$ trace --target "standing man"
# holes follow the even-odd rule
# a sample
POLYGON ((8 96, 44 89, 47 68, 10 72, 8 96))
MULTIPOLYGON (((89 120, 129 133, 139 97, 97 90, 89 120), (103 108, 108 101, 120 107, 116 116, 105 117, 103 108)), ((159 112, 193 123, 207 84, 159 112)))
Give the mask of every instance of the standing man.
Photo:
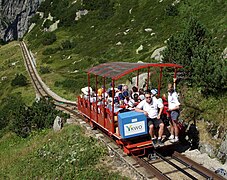
POLYGON ((163 108, 164 107, 162 103, 152 96, 151 95, 150 91, 146 91, 145 94, 145 99, 138 104, 135 109, 135 111, 139 112, 143 112, 147 117, 147 120, 149 129, 149 133, 151 137, 153 146, 155 147, 164 145, 162 141, 161 140, 163 134, 164 128, 164 124, 160 118, 163 108), (154 128, 158 128, 159 126, 158 136, 158 140, 154 135, 154 128))
POLYGON ((169 138, 170 142, 174 143, 179 141, 179 129, 177 125, 178 125, 178 118, 180 113, 179 112, 179 108, 180 104, 178 100, 178 96, 175 90, 173 89, 175 89, 171 83, 169 84, 168 85, 168 112, 169 110, 171 120, 170 120, 171 134, 169 138))

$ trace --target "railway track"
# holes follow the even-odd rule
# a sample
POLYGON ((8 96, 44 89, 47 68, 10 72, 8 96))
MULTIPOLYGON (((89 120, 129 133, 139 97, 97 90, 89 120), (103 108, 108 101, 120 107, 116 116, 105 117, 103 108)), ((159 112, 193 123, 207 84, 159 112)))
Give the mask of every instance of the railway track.
MULTIPOLYGON (((106 144, 110 151, 113 156, 120 158, 122 162, 128 166, 128 168, 135 172, 137 179, 200 179, 224 179, 224 178, 205 168, 199 164, 176 152, 175 152, 170 156, 165 157, 157 150, 153 151, 153 154, 149 154, 144 157, 131 156, 133 157, 126 156, 123 152, 121 148, 116 145, 114 140, 105 134, 101 134, 101 131, 96 131, 97 136, 102 137, 99 139, 106 144)), ((32 57, 29 52, 24 42, 20 42, 20 44, 22 51, 26 67, 36 91, 39 97, 48 97, 53 99, 57 108, 61 110, 67 111, 69 113, 82 124, 88 120, 79 114, 77 110, 77 102, 69 101, 59 96, 50 90, 41 79, 38 74, 35 67, 32 57)), ((85 124, 88 130, 89 125, 85 124)))
POLYGON ((146 164, 145 167, 149 173, 148 177, 150 178, 154 178, 155 177, 159 179, 191 179, 195 180, 200 179, 224 179, 224 178, 205 168, 199 164, 193 161, 179 153, 175 151, 171 156, 164 157, 162 154, 155 150, 151 156, 139 158, 137 157, 133 157, 139 162, 137 163, 145 164, 146 164))

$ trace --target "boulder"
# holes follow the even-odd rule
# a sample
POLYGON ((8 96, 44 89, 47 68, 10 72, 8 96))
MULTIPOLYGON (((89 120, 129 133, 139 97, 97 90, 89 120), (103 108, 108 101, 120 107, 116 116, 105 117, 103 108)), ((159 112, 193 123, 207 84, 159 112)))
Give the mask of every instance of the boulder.
POLYGON ((54 131, 59 131, 62 127, 62 119, 58 116, 57 116, 54 121, 53 128, 54 131))
POLYGON ((227 47, 226 47, 223 52, 222 55, 224 59, 227 59, 227 47))
POLYGON ((201 153, 205 153, 209 155, 209 156, 213 158, 216 157, 217 150, 216 152, 215 147, 212 146, 212 145, 204 143, 200 143, 199 145, 199 149, 201 153))
POLYGON ((155 50, 152 54, 150 58, 157 60, 157 61, 162 62, 163 59, 163 55, 162 57, 161 52, 167 47, 165 46, 160 48, 159 48, 155 50))
POLYGON ((225 137, 222 142, 220 147, 218 151, 218 158, 223 162, 227 163, 227 135, 226 133, 225 137))

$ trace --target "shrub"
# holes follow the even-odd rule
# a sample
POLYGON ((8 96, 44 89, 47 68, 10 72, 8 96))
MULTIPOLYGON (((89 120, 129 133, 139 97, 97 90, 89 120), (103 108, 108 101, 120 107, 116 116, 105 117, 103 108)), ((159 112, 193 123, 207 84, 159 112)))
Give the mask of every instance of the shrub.
POLYGON ((114 3, 112 3, 109 1, 103 1, 100 5, 99 15, 99 19, 103 20, 108 19, 108 18, 113 16, 114 14, 114 3))
MULTIPOLYGON (((83 80, 86 79, 86 75, 79 75, 77 76, 73 79, 67 79, 63 81, 56 81, 54 85, 54 86, 58 87, 62 87, 68 90, 68 91, 75 92, 77 91, 75 90, 79 90, 83 87, 87 86, 87 81, 83 80)), ((93 77, 92 80, 94 79, 93 77)))
POLYGON ((31 121, 33 117, 33 113, 32 110, 23 103, 24 104, 20 105, 17 109, 15 109, 13 113, 14 117, 15 118, 11 119, 11 127, 12 131, 16 133, 19 136, 24 138, 28 136, 29 135, 31 131, 32 125, 31 121))
POLYGON ((40 69, 40 73, 43 74, 47 74, 51 72, 50 67, 46 66, 46 67, 41 66, 40 69))
POLYGON ((30 107, 26 106, 24 102, 22 101, 21 96, 17 97, 12 96, 12 97, 7 98, 7 102, 4 106, 4 112, 3 116, 0 116, 1 119, 6 119, 5 126, 9 124, 10 121, 10 129, 17 134, 17 135, 25 138, 26 137, 33 131, 42 129, 46 128, 50 128, 53 124, 55 117, 58 116, 62 117, 63 119, 69 117, 69 115, 55 109, 55 106, 51 100, 41 99, 37 102, 34 102, 32 106, 30 107))
POLYGON ((43 26, 44 28, 48 28, 54 23, 50 20, 48 19, 44 22, 43 26))
POLYGON ((44 17, 47 18, 48 17, 48 13, 49 13, 51 9, 50 2, 51 4, 51 0, 45 0, 44 2, 43 0, 38 9, 39 12, 44 12, 44 17))
POLYGON ((60 49, 58 48, 47 48, 41 53, 44 55, 50 55, 55 53, 60 49))
POLYGON ((92 10, 96 10, 98 11, 98 15, 99 19, 104 20, 110 17, 114 14, 114 3, 109 0, 83 0, 83 5, 84 9, 92 10))
POLYGON ((52 32, 48 32, 44 34, 42 40, 42 44, 45 45, 50 45, 54 43, 57 39, 56 34, 52 32))
POLYGON ((40 19, 40 15, 39 14, 35 14, 30 20, 31 23, 37 23, 40 19))
POLYGON ((29 133, 31 129, 30 118, 32 117, 30 113, 31 112, 29 108, 27 107, 23 101, 20 93, 15 94, 11 95, 10 96, 2 100, 2 107, 0 110, 0 118, 1 122, 0 129, 5 129, 8 125, 9 127, 9 129, 16 133, 18 135, 24 137, 28 136, 29 133))
POLYGON ((170 4, 170 6, 169 4, 165 10, 165 14, 168 16, 176 16, 180 13, 179 12, 176 5, 174 5, 170 4))
POLYGON ((51 99, 45 99, 43 98, 38 101, 39 102, 34 102, 31 108, 32 108, 33 114, 32 123, 33 129, 38 130, 36 129, 41 129, 48 128, 52 127, 54 121, 56 117, 57 116, 61 117, 64 119, 68 118, 70 116, 67 114, 63 113, 63 112, 56 109, 55 107, 56 107, 51 99))
POLYGON ((66 40, 62 42, 61 45, 62 49, 66 49, 65 50, 74 48, 75 47, 75 43, 74 42, 69 40, 66 40))
POLYGON ((15 78, 12 80, 11 85, 14 86, 25 86, 29 83, 27 83, 27 78, 22 74, 17 74, 15 78))

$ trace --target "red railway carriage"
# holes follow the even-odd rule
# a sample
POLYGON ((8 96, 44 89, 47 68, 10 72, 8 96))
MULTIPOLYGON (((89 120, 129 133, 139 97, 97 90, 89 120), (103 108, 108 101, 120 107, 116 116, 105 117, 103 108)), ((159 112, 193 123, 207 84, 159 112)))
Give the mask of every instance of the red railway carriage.
POLYGON ((87 90, 87 94, 78 97, 78 110, 87 118, 89 122, 92 127, 97 127, 104 131, 116 141, 118 145, 122 146, 125 153, 130 154, 141 154, 145 153, 146 149, 152 148, 152 145, 148 131, 147 125, 146 118, 143 113, 134 112, 133 109, 127 110, 123 104, 117 106, 114 102, 114 98, 116 83, 122 78, 127 75, 131 73, 136 73, 137 77, 135 86, 139 87, 139 76, 141 72, 147 72, 147 80, 146 88, 148 88, 151 76, 151 69, 155 69, 159 73, 157 83, 158 92, 158 96, 160 96, 161 85, 163 74, 163 68, 171 68, 173 71, 173 77, 176 78, 178 68, 182 68, 182 66, 176 64, 166 63, 139 63, 117 62, 111 62, 98 65, 87 70, 88 84, 87 90), (108 104, 105 95, 107 88, 108 80, 112 81, 111 82, 112 99, 112 103, 108 104), (99 95, 98 89, 100 86, 100 82, 103 88, 104 96, 99 98, 98 93, 99 95), (95 78, 95 92, 92 92, 91 85, 91 78, 95 78), (91 96, 93 93, 93 97, 91 96))

